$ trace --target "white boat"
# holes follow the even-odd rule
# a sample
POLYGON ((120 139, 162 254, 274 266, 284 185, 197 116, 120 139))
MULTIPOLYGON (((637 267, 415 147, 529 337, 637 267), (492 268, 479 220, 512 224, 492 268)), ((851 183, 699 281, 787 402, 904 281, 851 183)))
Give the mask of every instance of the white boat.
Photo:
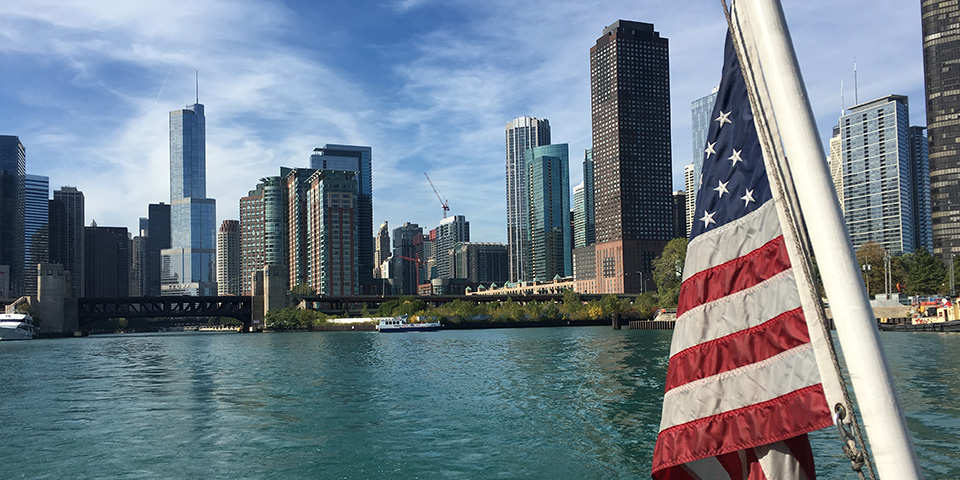
POLYGON ((26 340, 33 339, 36 334, 36 330, 31 316, 24 314, 5 314, 0 314, 0 340, 26 340))
POLYGON ((408 324, 406 315, 394 317, 386 317, 380 318, 376 328, 380 333, 397 332, 430 331, 436 331, 442 328, 441 322, 421 323, 414 322, 408 324))

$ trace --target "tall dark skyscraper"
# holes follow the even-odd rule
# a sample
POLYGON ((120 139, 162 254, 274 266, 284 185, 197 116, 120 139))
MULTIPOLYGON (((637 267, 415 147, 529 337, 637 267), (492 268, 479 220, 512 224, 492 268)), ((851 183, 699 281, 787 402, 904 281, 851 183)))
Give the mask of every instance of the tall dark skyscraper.
POLYGON ((95 224, 84 228, 85 242, 85 297, 129 297, 130 245, 127 227, 99 227, 95 224))
POLYGON ((655 31, 652 24, 620 20, 607 27, 590 51, 591 73, 592 151, 595 174, 595 194, 597 287, 600 293, 639 293, 641 275, 651 278, 652 262, 672 236, 670 105, 668 40, 655 31))
POLYGON ((162 254, 165 262, 169 262, 170 275, 162 280, 161 295, 216 295, 216 204, 214 199, 206 198, 205 165, 205 117, 203 104, 196 103, 180 110, 171 111, 169 115, 171 244, 162 254))
POLYGON ((956 64, 960 62, 960 23, 957 16, 960 0, 921 0, 924 68, 929 156, 933 253, 947 260, 960 252, 960 124, 955 120, 960 109, 960 70, 956 64))
MULTIPOLYGON (((146 241, 144 277, 143 283, 144 287, 142 295, 147 296, 161 296, 161 280, 163 276, 163 258, 161 254, 162 250, 170 248, 171 244, 171 210, 168 204, 160 203, 148 205, 148 229, 146 241)), ((166 269, 169 270, 169 263, 166 269)))
POLYGON ((0 290, 3 290, 2 286, 9 286, 9 291, 3 292, 12 297, 18 297, 24 294, 25 290, 24 266, 25 254, 24 236, 25 228, 24 220, 25 208, 25 175, 26 165, 25 148, 17 136, 0 135, 0 265, 7 265, 9 269, 9 278, 0 278, 0 290))
POLYGON ((56 208, 57 214, 57 238, 61 248, 59 254, 61 259, 50 258, 53 263, 60 263, 64 266, 64 270, 70 272, 72 296, 83 297, 85 277, 84 273, 85 241, 84 237, 85 209, 85 201, 83 193, 75 187, 63 186, 60 190, 55 190, 53 194, 57 207, 51 207, 51 218, 56 208), (64 216, 60 217, 59 205, 63 206, 62 212, 64 216))
POLYGON ((505 127, 506 158, 507 232, 510 260, 509 264, 511 281, 527 281, 532 280, 526 261, 529 257, 528 234, 527 229, 529 213, 528 204, 527 172, 524 166, 524 154, 528 149, 551 144, 550 124, 548 120, 529 117, 519 117, 507 123, 505 127))

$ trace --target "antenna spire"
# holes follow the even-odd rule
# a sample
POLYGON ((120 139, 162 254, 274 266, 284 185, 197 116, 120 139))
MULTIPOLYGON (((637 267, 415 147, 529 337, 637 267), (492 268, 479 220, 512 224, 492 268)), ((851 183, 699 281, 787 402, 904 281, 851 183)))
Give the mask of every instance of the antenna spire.
POLYGON ((199 74, 198 75, 198 70, 195 71, 196 77, 196 104, 199 104, 199 82, 198 78, 199 74))
POLYGON ((856 57, 854 57, 854 70, 855 92, 855 104, 859 104, 858 97, 858 87, 857 74, 857 70, 856 57))

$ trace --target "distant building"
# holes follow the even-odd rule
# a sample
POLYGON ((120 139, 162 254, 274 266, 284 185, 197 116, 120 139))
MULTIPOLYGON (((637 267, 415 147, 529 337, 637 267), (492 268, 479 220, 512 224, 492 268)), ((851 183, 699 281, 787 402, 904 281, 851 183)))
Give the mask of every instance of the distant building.
POLYGON ((98 227, 95 222, 90 226, 84 228, 85 262, 84 273, 85 297, 129 297, 129 291, 130 250, 127 227, 98 227))
MULTIPOLYGON (((712 120, 711 116, 718 96, 719 86, 715 86, 711 91, 711 93, 691 102, 691 119, 693 163, 692 175, 695 182, 699 183, 706 147, 709 129, 712 120)), ((696 196, 698 188, 691 189, 684 187, 688 197, 688 207, 691 224, 695 205, 696 196)), ((689 224, 686 231, 690 231, 689 224)))
POLYGON ((594 165, 592 153, 592 149, 587 148, 584 153, 583 172, 582 171, 584 190, 584 205, 585 215, 584 224, 585 234, 584 245, 594 244, 596 240, 595 231, 595 182, 594 165))
POLYGON ((957 172, 960 168, 960 124, 957 120, 957 114, 960 110, 960 69, 956 66, 960 59, 960 27, 956 17, 960 2, 956 0, 943 1, 922 1, 921 6, 925 92, 928 136, 933 253, 946 260, 960 253, 960 189, 957 172))
POLYGON ((925 133, 926 128, 921 126, 911 126, 908 131, 909 141, 910 163, 912 167, 911 181, 913 202, 912 202, 916 244, 916 249, 923 248, 929 252, 933 252, 932 226, 932 216, 930 198, 930 174, 928 144, 927 137, 925 133))
POLYGON ((196 103, 180 110, 171 111, 169 115, 171 246, 161 252, 164 261, 169 263, 169 276, 162 278, 161 295, 215 295, 217 290, 216 283, 216 200, 206 197, 205 164, 205 117, 203 104, 196 103))
POLYGON ((356 203, 358 238, 357 243, 360 293, 374 293, 380 290, 381 281, 373 281, 374 263, 372 173, 372 148, 367 146, 327 144, 320 148, 315 149, 310 159, 310 168, 318 170, 349 171, 357 172, 357 194, 356 203))
POLYGON ((579 248, 586 245, 586 209, 584 189, 584 183, 582 182, 573 187, 572 192, 572 209, 571 213, 572 219, 572 230, 573 248, 579 248))
POLYGON ((25 231, 24 217, 25 213, 25 194, 26 161, 25 148, 17 136, 0 135, 0 265, 8 265, 9 271, 5 279, 9 287, 8 295, 19 298, 25 291, 25 273, 24 269, 25 255, 24 235, 25 231))
POLYGON ((25 210, 24 222, 25 234, 24 238, 25 260, 24 269, 25 295, 37 295, 37 267, 39 263, 49 263, 49 203, 50 199, 49 178, 45 176, 26 174, 25 179, 25 210))
POLYGON ((374 276, 377 278, 386 278, 390 276, 385 273, 382 267, 384 263, 391 255, 390 240, 388 222, 384 221, 381 225, 377 234, 374 240, 375 250, 375 254, 374 258, 375 268, 374 276))
POLYGON ((358 202, 357 171, 316 170, 308 180, 309 186, 307 195, 308 241, 308 256, 309 260, 307 284, 320 295, 347 296, 360 294, 359 247, 358 202))
POLYGON ((526 229, 528 218, 527 204, 528 200, 527 177, 524 166, 524 155, 527 149, 551 144, 549 120, 530 117, 519 117, 507 123, 505 127, 506 147, 506 179, 507 231, 510 254, 510 273, 511 281, 519 281, 528 278, 528 268, 524 263, 528 249, 527 244, 528 235, 526 229))
POLYGON ((553 280, 555 276, 564 277, 572 275, 572 240, 570 234, 569 161, 567 144, 555 144, 530 148, 524 154, 524 163, 527 176, 528 195, 527 256, 526 264, 528 277, 524 281, 544 281, 553 280))
POLYGON ((908 133, 909 122, 907 96, 889 95, 852 107, 839 121, 843 208, 845 222, 855 249, 869 242, 877 243, 893 254, 914 252, 916 247, 911 179, 914 174, 909 153, 910 141, 908 133))
POLYGON ((674 214, 673 221, 673 238, 687 238, 689 234, 687 227, 687 223, 686 200, 688 195, 685 191, 682 190, 673 192, 673 210, 674 214))
POLYGON ((309 203, 309 191, 311 187, 310 179, 319 170, 313 169, 292 169, 287 171, 284 179, 286 192, 287 234, 287 258, 286 265, 288 270, 289 280, 288 289, 301 285, 310 285, 310 270, 311 260, 309 246, 310 234, 314 226, 310 224, 308 213, 309 203))
POLYGON ((443 219, 435 231, 435 236, 432 247, 434 254, 436 269, 435 275, 430 278, 446 279, 453 278, 451 270, 450 259, 451 249, 459 242, 470 242, 470 225, 463 215, 454 215, 443 219))
POLYGON ((155 204, 149 204, 148 208, 146 248, 144 254, 145 260, 144 277, 142 282, 144 288, 142 295, 156 297, 161 295, 162 278, 169 275, 169 261, 165 266, 161 254, 162 250, 170 248, 171 244, 171 215, 170 204, 161 203, 155 204))
POLYGON ((394 229, 392 234, 393 248, 393 254, 390 267, 394 293, 402 295, 416 295, 418 282, 418 270, 423 259, 419 254, 415 240, 422 247, 423 230, 419 225, 405 222, 402 226, 394 229))
POLYGON ((492 284, 502 285, 509 280, 508 246, 500 243, 468 242, 459 242, 452 247, 450 255, 451 278, 465 279, 469 282, 488 286, 492 284))
POLYGON ((289 234, 286 175, 292 170, 288 168, 280 168, 280 176, 271 176, 260 179, 260 183, 244 197, 240 199, 241 263, 241 295, 250 295, 252 291, 251 278, 257 272, 262 272, 265 265, 288 265, 289 234))
POLYGON ((133 297, 145 296, 146 288, 146 280, 145 275, 147 264, 147 244, 149 232, 149 217, 139 217, 138 234, 132 238, 130 243, 131 253, 131 257, 129 281, 129 295, 133 297))
POLYGON ((699 187, 694 175, 694 164, 689 164, 684 167, 684 185, 686 194, 685 201, 685 228, 688 237, 692 227, 693 220, 695 209, 695 200, 696 192, 699 187))
POLYGON ((833 127, 833 133, 829 142, 830 152, 828 158, 828 163, 831 176, 837 196, 840 207, 844 210, 843 181, 843 165, 842 144, 839 125, 833 127))
POLYGON ((652 24, 620 20, 606 28, 590 50, 591 80, 592 155, 595 166, 596 261, 598 293, 640 293, 640 275, 652 275, 652 263, 672 236, 672 178, 668 40, 655 31, 652 24))
POLYGON ((58 206, 51 208, 51 213, 55 210, 60 211, 59 205, 62 205, 62 223, 58 222, 58 237, 62 246, 61 257, 57 259, 51 257, 51 263, 61 263, 64 267, 65 271, 70 272, 72 296, 79 298, 85 296, 85 236, 84 232, 85 212, 85 201, 83 193, 74 187, 64 186, 58 190, 54 190, 53 196, 58 206))
POLYGON ((240 295, 241 288, 240 281, 241 264, 240 259, 240 226, 238 220, 222 220, 217 236, 217 279, 218 295, 240 295))

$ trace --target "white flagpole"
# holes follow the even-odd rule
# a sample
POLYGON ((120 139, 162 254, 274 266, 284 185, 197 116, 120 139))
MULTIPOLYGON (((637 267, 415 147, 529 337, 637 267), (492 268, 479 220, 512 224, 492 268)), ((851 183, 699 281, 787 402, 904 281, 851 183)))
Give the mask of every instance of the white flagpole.
POLYGON ((789 171, 802 172, 801 179, 792 184, 800 207, 813 221, 805 224, 830 303, 839 339, 857 398, 862 420, 870 442, 873 463, 882 479, 922 479, 910 436, 879 340, 877 325, 866 292, 861 286, 860 272, 824 158, 824 154, 779 0, 735 0, 733 21, 739 27, 757 88, 765 90, 757 97, 763 102, 767 120, 775 122, 774 129, 780 132, 779 146, 789 163, 789 171))

